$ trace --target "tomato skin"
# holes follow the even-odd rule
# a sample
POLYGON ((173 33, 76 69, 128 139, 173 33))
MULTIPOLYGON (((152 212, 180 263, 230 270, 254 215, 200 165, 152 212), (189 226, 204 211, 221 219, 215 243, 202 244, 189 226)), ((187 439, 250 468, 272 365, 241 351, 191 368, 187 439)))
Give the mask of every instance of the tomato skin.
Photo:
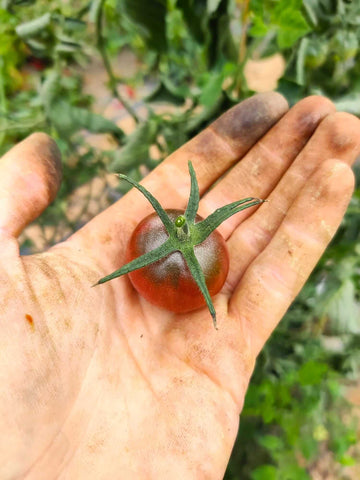
MULTIPOLYGON (((205 300, 190 272, 182 255, 179 251, 175 251, 162 259, 140 269, 130 272, 128 275, 134 288, 149 302, 162 308, 178 313, 185 313, 201 307, 206 304, 205 300)), ((219 292, 225 282, 229 268, 229 256, 225 241, 219 232, 213 231, 205 241, 194 247, 195 254, 202 268, 210 295, 212 296, 219 292)), ((135 229, 129 242, 126 261, 128 262, 151 250, 155 249, 167 240, 168 235, 162 222, 157 214, 153 213, 142 220, 135 229)), ((178 216, 184 214, 182 210, 168 209, 166 211, 171 220, 175 221, 178 216)), ((203 219, 197 215, 196 223, 203 219)))

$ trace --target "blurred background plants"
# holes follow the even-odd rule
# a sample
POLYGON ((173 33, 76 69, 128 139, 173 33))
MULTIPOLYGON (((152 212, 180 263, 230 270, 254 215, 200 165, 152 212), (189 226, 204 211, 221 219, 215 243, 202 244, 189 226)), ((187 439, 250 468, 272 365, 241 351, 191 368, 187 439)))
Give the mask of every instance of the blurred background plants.
MULTIPOLYGON (((89 217, 121 195, 124 187, 108 180, 110 172, 123 172, 139 179, 228 108, 255 92, 245 73, 250 61, 281 55, 285 67, 276 87, 292 104, 310 93, 329 96, 340 109, 360 116, 360 2, 348 0, 167 0, 2 0, 0 11, 0 154, 35 130, 45 131, 55 138, 63 154, 64 179, 58 199, 42 216, 37 223, 45 247, 80 227, 89 217), (105 72, 108 97, 131 122, 131 128, 124 131, 122 123, 96 106, 97 98, 87 93, 84 84, 94 61, 105 72), (82 205, 69 215, 69 203, 82 185, 91 185, 100 178, 104 180, 99 189, 88 190, 82 205), (136 60, 136 67, 132 75, 118 70, 119 55, 130 51, 136 60), (106 137, 105 143, 94 142, 91 135, 106 137)), ((317 478, 346 478, 346 467, 357 462, 357 452, 353 445, 359 440, 356 422, 343 393, 345 385, 359 378, 360 347, 360 205, 359 172, 356 168, 357 186, 347 214, 337 235, 308 282, 259 358, 246 401, 238 437, 225 478, 247 480, 291 480, 317 478), (314 477, 324 457, 328 458, 329 476, 314 477)), ((24 252, 36 251, 36 244, 25 235, 22 240, 24 252)))

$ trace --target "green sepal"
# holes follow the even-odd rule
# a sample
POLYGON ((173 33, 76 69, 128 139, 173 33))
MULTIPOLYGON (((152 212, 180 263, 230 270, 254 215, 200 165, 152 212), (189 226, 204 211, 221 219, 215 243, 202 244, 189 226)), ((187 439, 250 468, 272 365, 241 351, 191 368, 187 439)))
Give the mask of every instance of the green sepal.
POLYGON ((184 215, 187 221, 190 225, 194 223, 198 209, 199 205, 199 189, 198 184, 193 166, 190 160, 188 166, 191 179, 191 185, 189 201, 184 215))
POLYGON ((157 261, 171 253, 175 250, 172 242, 170 238, 157 248, 146 253, 128 263, 119 269, 108 275, 100 279, 94 286, 101 284, 113 279, 141 268, 157 261))
POLYGON ((213 324, 216 330, 217 329, 216 314, 214 306, 209 292, 206 283, 205 277, 201 267, 196 257, 193 247, 189 248, 183 249, 182 253, 188 267, 205 300, 213 320, 213 324))
POLYGON ((173 222, 172 222, 167 214, 161 205, 155 197, 144 187, 129 177, 123 174, 118 174, 119 178, 126 180, 129 183, 139 190, 147 199, 151 204, 161 220, 165 227, 170 236, 175 231, 173 222))
POLYGON ((194 245, 200 244, 222 223, 227 219, 233 215, 237 213, 250 207, 258 205, 267 201, 262 199, 251 197, 246 198, 224 206, 216 210, 205 219, 197 223, 193 233, 193 239, 194 245))

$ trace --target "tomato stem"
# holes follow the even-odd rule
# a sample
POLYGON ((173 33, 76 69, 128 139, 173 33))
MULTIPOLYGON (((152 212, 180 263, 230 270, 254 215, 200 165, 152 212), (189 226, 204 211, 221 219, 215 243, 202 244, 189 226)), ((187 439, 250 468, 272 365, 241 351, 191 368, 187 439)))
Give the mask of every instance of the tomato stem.
POLYGON ((178 239, 182 242, 189 241, 190 239, 190 232, 188 224, 184 216, 180 214, 180 216, 176 218, 175 222, 174 222, 176 230, 176 235, 178 239))

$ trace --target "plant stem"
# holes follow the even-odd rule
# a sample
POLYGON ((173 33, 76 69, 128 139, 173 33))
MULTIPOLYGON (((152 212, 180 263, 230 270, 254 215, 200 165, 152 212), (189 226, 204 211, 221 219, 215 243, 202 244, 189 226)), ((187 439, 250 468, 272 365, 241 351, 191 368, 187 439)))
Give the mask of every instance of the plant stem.
POLYGON ((2 143, 5 137, 6 125, 6 116, 7 110, 5 89, 4 72, 5 68, 4 67, 4 61, 2 57, 0 57, 0 128, 0 144, 2 143), (3 127, 4 124, 4 129, 3 127))
POLYGON ((243 80, 243 69, 247 51, 247 47, 246 43, 247 39, 247 31, 249 19, 249 12, 250 0, 243 0, 239 2, 241 4, 240 9, 241 7, 241 35, 239 44, 238 63, 238 69, 236 85, 236 89, 239 93, 241 89, 241 84, 243 80))
POLYGON ((241 19, 242 26, 240 42, 239 49, 239 53, 238 60, 240 64, 245 60, 246 54, 246 49, 247 31, 249 15, 249 8, 250 0, 243 0, 241 19))
POLYGON ((96 16, 96 32, 97 46, 101 55, 105 68, 109 78, 109 83, 111 91, 114 97, 122 103, 124 107, 134 120, 137 124, 140 121, 135 111, 123 96, 118 92, 117 85, 119 83, 114 74, 112 68, 108 55, 107 55, 104 38, 102 33, 103 19, 103 7, 106 0, 102 0, 99 6, 96 16))
POLYGON ((189 240, 190 236, 190 233, 188 225, 186 221, 185 222, 181 227, 177 227, 176 225, 176 234, 177 238, 181 241, 185 241, 189 240))
MULTIPOLYGON (((11 124, 8 123, 6 127, 0 128, 0 133, 7 132, 17 131, 22 130, 33 130, 38 127, 45 124, 46 120, 45 117, 44 117, 34 122, 11 124)), ((1 121, 0 124, 1 126, 1 121)))

